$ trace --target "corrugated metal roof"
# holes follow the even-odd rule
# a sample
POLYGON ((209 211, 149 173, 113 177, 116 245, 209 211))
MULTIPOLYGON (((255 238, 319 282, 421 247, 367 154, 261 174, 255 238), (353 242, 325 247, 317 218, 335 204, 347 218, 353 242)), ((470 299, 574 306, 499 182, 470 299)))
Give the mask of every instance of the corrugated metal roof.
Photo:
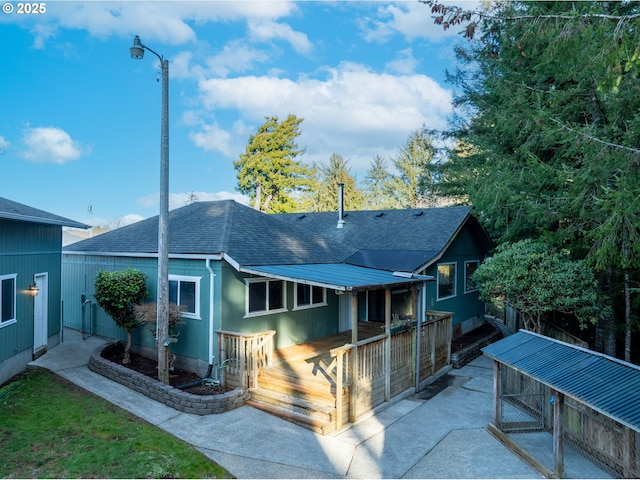
POLYGON ((433 277, 421 275, 399 276, 393 272, 338 263, 336 264, 311 264, 289 265, 272 265, 241 267, 241 271, 248 273, 295 282, 325 287, 343 291, 347 291, 370 288, 380 288, 398 285, 406 285, 420 283, 433 279, 433 277))
POLYGON ((599 353, 526 331, 521 331, 482 349, 484 354, 497 361, 515 369, 556 390, 587 405, 592 408, 635 430, 640 432, 640 367, 599 353))

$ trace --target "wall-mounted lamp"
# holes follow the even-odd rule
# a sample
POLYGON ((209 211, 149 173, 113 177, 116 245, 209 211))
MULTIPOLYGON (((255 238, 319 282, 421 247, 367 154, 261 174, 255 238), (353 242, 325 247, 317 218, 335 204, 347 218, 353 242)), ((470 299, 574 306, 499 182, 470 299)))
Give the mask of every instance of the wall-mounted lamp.
POLYGON ((34 284, 30 284, 28 288, 29 291, 34 297, 37 296, 40 290, 36 283, 32 283, 34 284))

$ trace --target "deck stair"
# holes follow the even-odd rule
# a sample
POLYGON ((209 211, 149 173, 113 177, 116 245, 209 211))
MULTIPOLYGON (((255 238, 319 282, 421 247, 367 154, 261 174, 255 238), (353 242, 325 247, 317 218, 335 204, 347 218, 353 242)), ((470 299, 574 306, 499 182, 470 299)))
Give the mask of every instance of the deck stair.
POLYGON ((335 383, 327 373, 326 367, 329 362, 317 355, 297 355, 290 352, 287 358, 282 358, 271 367, 261 371, 258 377, 258 387, 251 389, 251 398, 246 403, 269 413, 273 414, 322 434, 326 434, 335 430, 335 383))

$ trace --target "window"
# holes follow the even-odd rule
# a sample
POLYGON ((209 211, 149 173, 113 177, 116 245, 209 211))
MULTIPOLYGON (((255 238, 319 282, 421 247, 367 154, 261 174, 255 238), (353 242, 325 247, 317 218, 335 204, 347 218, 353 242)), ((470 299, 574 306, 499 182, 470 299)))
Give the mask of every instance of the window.
POLYGON ((294 309, 310 308, 313 307, 326 305, 326 289, 321 287, 302 284, 297 283, 295 287, 294 309))
POLYGON ((17 274, 13 274, 11 275, 4 275, 0 276, 0 328, 11 324, 16 323, 16 280, 17 274))
POLYGON ((438 300, 442 300, 456 295, 456 290, 455 286, 456 278, 456 263, 447 263, 445 264, 439 264, 437 268, 437 274, 438 300))
POLYGON ((246 316, 258 315, 286 310, 285 283, 281 280, 248 279, 246 285, 246 316))
POLYGON ((479 266, 479 261, 466 261, 465 264, 465 293, 473 292, 477 290, 477 286, 475 282, 472 277, 475 272, 479 266))
POLYGON ((169 275, 169 301, 177 304, 183 307, 183 311, 182 316, 188 318, 200 319, 200 281, 201 277, 197 277, 169 275))

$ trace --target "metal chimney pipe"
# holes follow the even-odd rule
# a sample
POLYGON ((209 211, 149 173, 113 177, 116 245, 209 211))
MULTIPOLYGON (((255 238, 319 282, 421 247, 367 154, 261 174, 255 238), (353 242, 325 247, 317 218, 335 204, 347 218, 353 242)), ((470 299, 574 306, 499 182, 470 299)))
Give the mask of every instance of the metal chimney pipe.
POLYGON ((339 229, 343 228, 345 222, 343 218, 344 216, 344 183, 338 183, 338 219, 337 228, 339 229))

